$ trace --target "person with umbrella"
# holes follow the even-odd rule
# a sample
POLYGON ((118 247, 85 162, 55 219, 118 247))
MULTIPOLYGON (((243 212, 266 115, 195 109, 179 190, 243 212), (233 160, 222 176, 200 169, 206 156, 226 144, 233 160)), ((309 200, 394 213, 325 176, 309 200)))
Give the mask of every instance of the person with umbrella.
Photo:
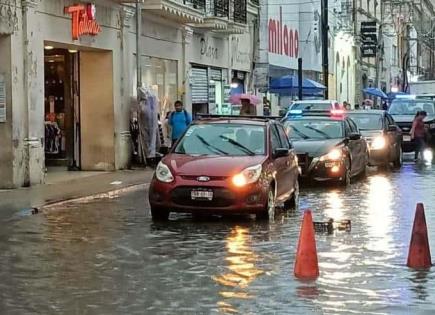
POLYGON ((256 103, 257 105, 259 100, 257 96, 249 94, 235 94, 230 97, 230 102, 233 104, 239 104, 241 105, 240 114, 242 116, 257 116, 256 103))

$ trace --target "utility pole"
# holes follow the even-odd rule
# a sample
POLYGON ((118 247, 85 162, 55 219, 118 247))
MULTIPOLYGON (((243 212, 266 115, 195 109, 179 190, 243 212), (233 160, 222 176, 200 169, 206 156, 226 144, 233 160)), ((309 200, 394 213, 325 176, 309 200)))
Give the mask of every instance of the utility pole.
POLYGON ((383 62, 384 58, 383 54, 384 50, 383 36, 383 32, 384 6, 384 2, 385 1, 381 0, 380 9, 381 9, 380 16, 380 20, 381 22, 379 26, 378 35, 377 49, 376 56, 376 60, 375 64, 376 68, 375 87, 379 88, 380 79, 380 75, 383 69, 383 62))
POLYGON ((302 58, 298 58, 298 96, 299 100, 302 100, 303 98, 303 60, 302 58))
POLYGON ((321 0, 321 28, 322 32, 321 36, 322 40, 322 65, 323 81, 326 88, 324 94, 325 99, 329 99, 329 72, 328 49, 329 51, 328 42, 328 33, 329 29, 328 22, 328 0, 321 0))
POLYGON ((140 43, 141 35, 141 22, 142 24, 141 17, 141 8, 139 2, 139 0, 136 0, 136 61, 137 81, 137 86, 138 88, 142 86, 142 74, 140 58, 141 54, 140 51, 141 47, 140 43))

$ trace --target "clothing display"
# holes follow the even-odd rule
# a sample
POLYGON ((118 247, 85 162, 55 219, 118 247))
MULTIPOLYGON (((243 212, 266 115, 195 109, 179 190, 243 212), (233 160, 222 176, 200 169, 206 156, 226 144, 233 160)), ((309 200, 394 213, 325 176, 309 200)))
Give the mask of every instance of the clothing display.
POLYGON ((58 154, 61 152, 62 148, 62 142, 61 144, 62 135, 61 130, 56 122, 45 121, 45 153, 50 154, 58 154))
POLYGON ((139 113, 138 112, 139 134, 139 141, 142 155, 147 159, 155 158, 159 144, 159 132, 158 121, 157 98, 151 88, 142 87, 138 89, 139 113))

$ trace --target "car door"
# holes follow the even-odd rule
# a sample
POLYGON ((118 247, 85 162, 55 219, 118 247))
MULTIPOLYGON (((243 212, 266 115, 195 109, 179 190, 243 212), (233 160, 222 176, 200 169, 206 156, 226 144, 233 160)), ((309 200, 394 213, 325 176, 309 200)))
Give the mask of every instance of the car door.
POLYGON ((286 160, 285 168, 283 171, 283 182, 284 184, 282 197, 287 200, 293 192, 296 182, 298 179, 298 166, 295 153, 291 147, 290 142, 282 125, 276 124, 280 138, 281 142, 281 147, 289 150, 289 154, 286 160))
POLYGON ((401 146, 402 138, 402 134, 400 129, 395 122, 392 116, 388 114, 386 114, 387 122, 388 122, 388 126, 395 126, 395 131, 390 131, 391 135, 391 140, 393 143, 393 149, 394 154, 398 151, 401 146))
POLYGON ((351 134, 359 133, 358 129, 355 123, 350 119, 345 119, 345 129, 347 130, 348 146, 351 156, 351 174, 352 176, 359 173, 362 170, 363 164, 365 168, 365 157, 363 151, 365 149, 363 145, 363 139, 353 140, 349 138, 351 134))
POLYGON ((397 139, 396 141, 396 131, 390 131, 389 128, 390 124, 391 124, 386 114, 383 117, 383 126, 385 137, 386 135, 386 140, 388 148, 388 153, 389 159, 390 161, 394 159, 397 139))
POLYGON ((274 175, 276 187, 276 197, 278 198, 282 195, 285 190, 285 182, 286 182, 284 174, 287 166, 288 157, 281 157, 275 158, 274 153, 277 149, 282 148, 282 145, 279 133, 275 123, 270 125, 271 153, 271 157, 273 161, 274 171, 275 169, 274 175))

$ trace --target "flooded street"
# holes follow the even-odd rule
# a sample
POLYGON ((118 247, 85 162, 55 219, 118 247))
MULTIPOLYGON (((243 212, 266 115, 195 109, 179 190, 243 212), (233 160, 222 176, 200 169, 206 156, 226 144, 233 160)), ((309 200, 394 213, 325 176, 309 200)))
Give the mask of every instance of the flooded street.
POLYGON ((414 271, 405 266, 416 204, 421 201, 425 205, 430 244, 433 252, 435 241, 435 198, 434 189, 435 167, 406 163, 400 171, 394 172, 371 169, 367 178, 357 180, 347 190, 334 187, 306 187, 301 189, 300 210, 277 215, 273 222, 257 221, 249 217, 216 219, 197 221, 186 215, 172 215, 170 222, 157 224, 151 221, 145 191, 140 191, 113 198, 72 204, 35 215, 2 222, 0 234, 0 314, 255 314, 433 314, 435 310, 435 269, 425 272, 414 271), (313 220, 318 221, 349 219, 353 222, 351 232, 335 231, 333 235, 316 234, 320 271, 320 276, 316 282, 300 282, 293 277, 294 261, 303 209, 313 209, 313 220))

